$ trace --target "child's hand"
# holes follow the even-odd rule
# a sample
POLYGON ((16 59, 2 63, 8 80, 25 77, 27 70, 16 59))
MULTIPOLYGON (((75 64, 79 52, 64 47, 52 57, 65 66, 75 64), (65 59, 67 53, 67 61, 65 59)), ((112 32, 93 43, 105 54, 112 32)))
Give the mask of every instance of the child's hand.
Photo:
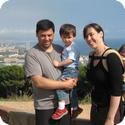
POLYGON ((59 62, 57 60, 53 60, 53 64, 55 67, 59 67, 59 62))

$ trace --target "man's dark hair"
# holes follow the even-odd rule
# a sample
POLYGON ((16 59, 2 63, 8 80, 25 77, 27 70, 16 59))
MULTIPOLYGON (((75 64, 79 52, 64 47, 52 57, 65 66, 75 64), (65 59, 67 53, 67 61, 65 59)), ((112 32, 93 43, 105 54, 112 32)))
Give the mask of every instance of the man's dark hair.
POLYGON ((37 34, 40 30, 44 31, 48 31, 46 30, 52 29, 54 33, 55 31, 55 27, 53 22, 47 19, 43 19, 43 20, 38 21, 36 25, 36 32, 37 34))

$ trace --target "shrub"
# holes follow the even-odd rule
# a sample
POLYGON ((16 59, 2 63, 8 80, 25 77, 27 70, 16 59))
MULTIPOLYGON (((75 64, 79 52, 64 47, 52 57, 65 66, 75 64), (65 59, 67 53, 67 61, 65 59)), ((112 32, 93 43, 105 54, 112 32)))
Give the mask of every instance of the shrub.
POLYGON ((85 99, 86 101, 90 100, 90 96, 91 88, 92 88, 91 84, 87 81, 86 76, 87 67, 82 65, 82 63, 79 68, 80 74, 77 88, 78 96, 79 100, 81 100, 85 99))

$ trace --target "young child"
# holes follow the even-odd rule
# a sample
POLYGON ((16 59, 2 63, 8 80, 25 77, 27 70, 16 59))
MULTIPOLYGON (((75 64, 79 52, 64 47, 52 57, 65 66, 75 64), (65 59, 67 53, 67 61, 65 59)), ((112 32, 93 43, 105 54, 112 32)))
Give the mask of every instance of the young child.
MULTIPOLYGON (((121 46, 119 50, 119 52, 122 58, 124 66, 124 70, 125 68, 125 44, 121 45, 121 46)), ((125 72, 123 75, 123 82, 124 80, 123 89, 123 97, 125 102, 125 72)))
MULTIPOLYGON (((58 68, 63 67, 64 69, 61 78, 61 80, 63 80, 67 78, 74 78, 76 81, 77 83, 79 74, 78 68, 79 58, 80 54, 76 45, 74 41, 76 36, 76 27, 74 25, 70 24, 65 24, 63 25, 62 25, 59 32, 60 34, 60 36, 65 45, 64 49, 62 53, 62 60, 63 61, 59 62, 55 60, 53 62, 54 66, 58 68)), ((66 104, 66 100, 68 95, 66 90, 57 90, 57 94, 59 102, 58 103, 58 107, 55 112, 52 116, 52 119, 57 120, 61 118, 68 113, 68 111, 65 106, 66 104)), ((75 88, 70 92, 71 110, 71 114, 72 118, 73 116, 75 117, 82 112, 82 110, 78 105, 78 97, 76 92, 76 88, 75 88)))

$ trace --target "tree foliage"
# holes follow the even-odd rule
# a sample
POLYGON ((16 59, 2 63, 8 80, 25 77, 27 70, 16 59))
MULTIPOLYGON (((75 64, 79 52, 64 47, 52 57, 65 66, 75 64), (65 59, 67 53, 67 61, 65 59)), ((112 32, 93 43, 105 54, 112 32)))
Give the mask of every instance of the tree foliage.
POLYGON ((79 99, 81 99, 81 100, 85 98, 86 96, 90 95, 91 90, 92 88, 91 84, 87 81, 86 75, 87 67, 82 64, 81 64, 79 68, 79 72, 80 72, 78 84, 77 89, 79 99))
MULTIPOLYGON (((10 96, 17 95, 19 96, 24 94, 29 95, 33 94, 32 93, 32 87, 31 80, 25 78, 25 74, 24 71, 23 66, 19 66, 15 65, 13 66, 9 66, 1 67, 0 70, 0 97, 2 97, 6 98, 10 96)), ((80 73, 77 89, 79 99, 84 99, 84 97, 85 97, 89 94, 91 90, 91 86, 89 82, 87 81, 86 77, 86 73, 87 69, 86 66, 85 66, 81 64, 79 68, 80 73)))
POLYGON ((6 97, 14 95, 17 95, 21 94, 21 89, 25 87, 26 85, 25 77, 24 72, 24 70, 22 66, 18 66, 14 65, 13 66, 9 66, 1 67, 0 70, 0 96, 2 97, 6 97))

